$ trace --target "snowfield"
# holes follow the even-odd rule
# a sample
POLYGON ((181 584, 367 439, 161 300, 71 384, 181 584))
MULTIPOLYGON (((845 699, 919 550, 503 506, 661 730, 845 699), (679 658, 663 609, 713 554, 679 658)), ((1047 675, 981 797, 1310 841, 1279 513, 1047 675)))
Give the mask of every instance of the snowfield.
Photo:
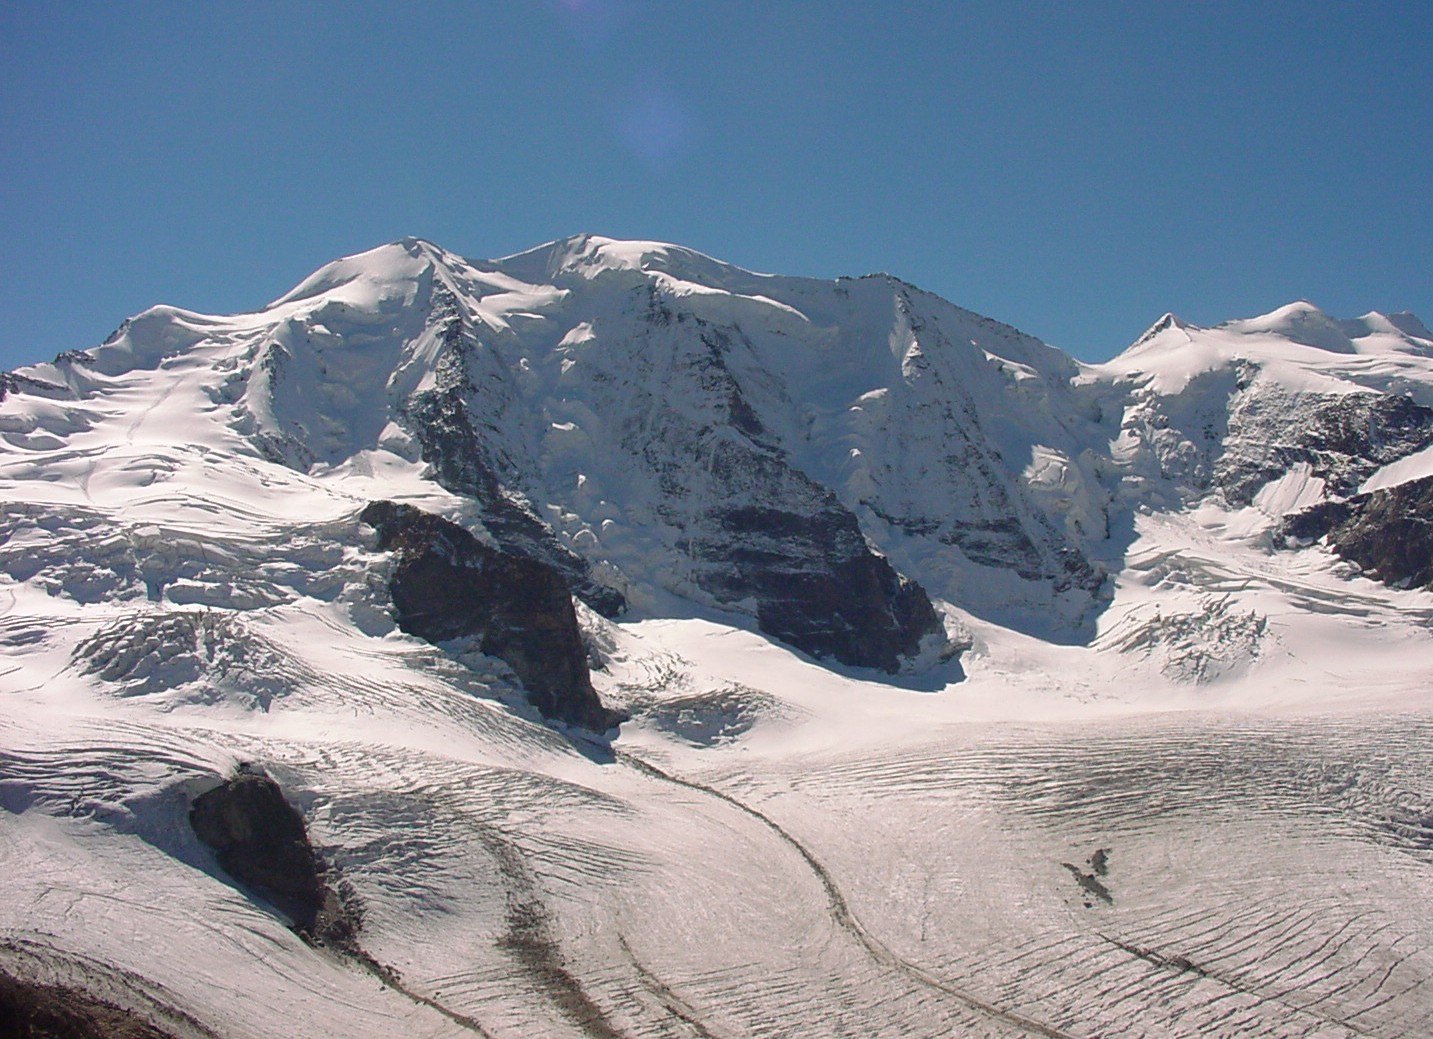
POLYGON ((498 261, 467 261, 414 239, 329 265, 262 312, 220 318, 155 307, 96 350, 6 375, 0 417, 0 972, 27 981, 86 990, 180 1037, 449 1037, 1404 1036, 1433 1035, 1433 591, 1383 584, 1320 544, 1287 545, 1278 523, 1305 506, 1433 475, 1421 410, 1433 402, 1433 336, 1409 314, 1336 322, 1304 304, 1208 330, 1167 319, 1115 362, 1085 367, 1031 338, 886 278, 825 283, 752 274, 674 246, 581 237, 498 261), (630 719, 602 734, 544 719, 509 666, 465 639, 433 644, 400 630, 388 590, 392 561, 357 515, 374 499, 408 502, 504 544, 503 509, 531 511, 549 533, 522 543, 627 601, 617 617, 577 605, 597 694, 630 719), (687 536, 742 494, 772 509, 847 510, 873 553, 928 591, 945 634, 895 673, 814 658, 763 629, 762 589, 726 598, 687 536), (361 954, 306 942, 264 893, 231 880, 189 824, 189 805, 245 763, 277 781, 358 919, 361 954), (458 385, 499 490, 486 498, 442 479, 418 411, 458 385), (788 467, 766 482, 720 481, 717 460, 726 451, 788 467), (717 475, 694 477, 684 449, 699 444, 717 475), (711 367, 683 327, 725 344, 711 367), (1377 430, 1377 444, 1344 450, 1350 431, 1377 430), (457 382, 454 327, 471 338, 457 382))

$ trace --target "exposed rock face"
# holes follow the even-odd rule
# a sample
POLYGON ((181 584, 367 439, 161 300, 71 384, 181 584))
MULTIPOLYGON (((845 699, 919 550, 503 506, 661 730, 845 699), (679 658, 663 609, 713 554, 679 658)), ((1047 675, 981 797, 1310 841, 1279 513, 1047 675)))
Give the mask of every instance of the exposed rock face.
POLYGON ((1355 563, 1385 583, 1406 587, 1433 587, 1433 476, 1357 496, 1344 501, 1323 503, 1286 519, 1281 529, 1284 537, 1305 542, 1326 537, 1330 550, 1355 563))
MULTIPOLYGON (((1254 362, 1240 361, 1193 376, 1179 393, 1165 395, 1135 390, 1126 413, 1124 435, 1142 447, 1130 457, 1131 470, 1153 481, 1171 483, 1179 500, 1196 500, 1214 490, 1233 506, 1249 506, 1263 487, 1301 465, 1323 482, 1330 495, 1347 495, 1376 470, 1433 442, 1433 410, 1401 396, 1376 392, 1317 393, 1291 389, 1264 375, 1254 362)), ((1138 489, 1143 496, 1158 501, 1151 484, 1142 482, 1138 489)))
POLYGON ((1433 441, 1433 410, 1400 396, 1376 392, 1329 395, 1278 393, 1266 390, 1241 394, 1232 402, 1225 451, 1216 468, 1216 482, 1229 503, 1247 506, 1261 487, 1303 462, 1333 493, 1346 494, 1381 466, 1412 453, 1433 441))
POLYGON ((292 918, 296 931, 317 942, 346 945, 352 942, 354 926, 337 897, 324 883, 321 864, 309 842, 301 814, 285 800, 278 785, 264 775, 242 767, 234 777, 193 800, 189 820, 199 838, 215 850, 220 866, 234 879, 262 890, 277 906, 292 918))
POLYGON ((39 984, 10 977, 0 972, 0 1036, 12 1039, 173 1039, 171 1033, 161 1030, 131 1012, 71 987, 39 984))
POLYGON ((437 306, 449 317, 438 316, 444 352, 435 369, 434 388, 417 393, 403 406, 403 420, 412 430, 436 481, 453 492, 470 496, 483 506, 483 523, 498 543, 509 552, 533 558, 560 572, 573 593, 602 615, 615 618, 627 607, 621 592, 594 581, 588 563, 560 543, 546 524, 513 493, 513 485, 522 485, 521 468, 494 444, 499 438, 482 436, 473 415, 486 415, 490 431, 514 402, 501 391, 506 387, 501 377, 480 380, 476 371, 484 351, 475 334, 456 312, 456 302, 440 295, 437 306))
POLYGON ((602 706, 591 684, 586 656, 568 586, 556 569, 536 560, 491 548, 454 523, 407 505, 381 501, 366 506, 359 519, 377 529, 379 550, 396 552, 398 557, 389 585, 401 630, 434 642, 469 636, 478 637, 482 652, 505 661, 518 676, 534 705, 547 717, 603 732, 622 719, 602 706))
POLYGON ((679 567, 696 587, 720 604, 752 604, 759 629, 817 657, 829 657, 848 665, 897 672, 904 657, 916 655, 923 637, 942 633, 938 617, 920 586, 901 577, 886 560, 870 551, 855 516, 832 493, 795 467, 762 424, 729 367, 728 355, 739 349, 739 333, 693 321, 697 328, 688 340, 665 336, 666 348, 680 351, 670 371, 653 374, 656 392, 643 392, 623 425, 622 448, 655 474, 658 497, 653 512, 663 528, 678 532, 674 542, 679 567), (662 390, 671 398, 701 401, 701 408, 679 409, 664 406, 662 390))
POLYGON ((701 586, 726 598, 755 597, 760 629, 806 652, 853 666, 898 672, 903 658, 917 654, 922 637, 941 633, 940 619, 920 586, 902 577, 883 559, 867 550, 854 518, 832 501, 829 507, 806 514, 752 506, 737 506, 714 511, 715 532, 689 541, 695 555, 722 561, 697 575, 701 586))
POLYGON ((602 460, 609 473, 585 474, 586 483, 610 491, 618 475, 642 489, 621 502, 614 522, 626 525, 644 547, 643 557, 665 561, 658 577, 668 588, 722 608, 754 616, 759 629, 809 654, 849 665, 894 672, 919 651, 924 637, 942 635, 942 627, 924 591, 872 550, 855 514, 825 485, 806 473, 783 443, 775 424, 788 421, 791 402, 779 380, 763 370, 743 329, 673 309, 661 295, 638 286, 620 326, 610 322, 608 338, 592 341, 566 371, 565 381, 590 401, 586 427, 609 438, 612 448, 602 460))

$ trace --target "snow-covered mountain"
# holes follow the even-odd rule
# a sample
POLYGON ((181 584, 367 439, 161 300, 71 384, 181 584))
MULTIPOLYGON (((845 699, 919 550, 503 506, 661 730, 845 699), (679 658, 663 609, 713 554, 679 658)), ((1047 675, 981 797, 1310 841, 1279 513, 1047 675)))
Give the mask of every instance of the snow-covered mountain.
POLYGON ((160 306, 129 319, 104 344, 0 376, 0 861, 0 1000, 105 1001, 171 1035, 1002 1035, 1415 1034, 1432 1019, 1433 928, 1397 906, 1433 892, 1427 684, 1433 600, 1433 334, 1408 313, 1336 321, 1305 302, 1206 330, 1167 315, 1114 361, 1093 366, 886 275, 824 281, 755 274, 677 246, 579 236, 499 260, 473 261, 413 238, 328 264, 260 312, 215 317, 160 306))

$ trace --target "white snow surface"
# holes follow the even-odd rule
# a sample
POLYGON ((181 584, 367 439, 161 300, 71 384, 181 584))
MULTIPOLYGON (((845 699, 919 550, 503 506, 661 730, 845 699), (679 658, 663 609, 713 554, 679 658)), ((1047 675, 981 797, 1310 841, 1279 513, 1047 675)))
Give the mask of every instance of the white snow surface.
POLYGON ((1427 403, 1429 361, 1433 356, 1433 335, 1411 313, 1388 316, 1375 312, 1350 320, 1333 319, 1309 303, 1300 301, 1259 317, 1229 321, 1212 328, 1197 327, 1168 313, 1119 357, 1091 368, 1097 378, 1142 381, 1161 394, 1177 394, 1198 374, 1240 362, 1252 363, 1287 387, 1322 392, 1351 392, 1372 387, 1391 392, 1414 392, 1427 403))
MULTIPOLYGON (((1433 713, 1428 696, 1433 593, 1392 589, 1360 576, 1321 548, 1275 550, 1271 522, 1325 495, 1323 480, 1297 465, 1238 508, 1149 463, 1140 408, 1213 416, 1234 384, 1198 377, 1249 363, 1282 394, 1345 394, 1377 387, 1433 404, 1428 331, 1410 314, 1335 322, 1306 304, 1207 330, 1169 319, 1114 362, 1085 368, 1034 339, 883 277, 827 283, 753 274, 675 246, 580 236, 497 261, 469 261, 413 238, 328 265, 262 311, 219 318, 154 307, 81 363, 32 366, 0 405, 0 964, 14 975, 87 987, 185 1036, 1065 1036, 1413 1036, 1433 1031, 1433 845, 1433 713), (966 651, 959 660, 901 679, 825 666, 757 633, 752 622, 649 583, 668 557, 629 519, 651 491, 622 461, 586 368, 644 379, 632 314, 581 289, 607 280, 744 334, 729 358, 761 419, 805 472, 857 509, 877 497, 934 515, 954 492, 935 396, 956 392, 1030 510, 1090 546, 1114 515, 1130 525, 1089 639, 1060 645, 961 605, 966 583, 987 578, 1012 611, 1042 609, 1022 582, 862 516, 881 551, 927 586, 966 651), (395 405, 429 384, 446 347, 425 316, 435 288, 483 328, 530 409, 505 422, 505 447, 567 545, 646 584, 617 622, 579 609, 601 698, 632 716, 606 738, 542 723, 506 666, 463 645, 433 646, 396 630, 386 592, 387 561, 356 514, 382 497, 473 522, 472 503, 432 482, 395 405), (188 803, 243 762, 263 768, 303 812, 314 843, 363 911, 362 948, 393 976, 299 940, 277 908, 229 882, 187 825, 188 803), (307 454, 257 448, 259 433, 307 454)), ((1384 467, 1364 490, 1433 473, 1427 450, 1384 467)))

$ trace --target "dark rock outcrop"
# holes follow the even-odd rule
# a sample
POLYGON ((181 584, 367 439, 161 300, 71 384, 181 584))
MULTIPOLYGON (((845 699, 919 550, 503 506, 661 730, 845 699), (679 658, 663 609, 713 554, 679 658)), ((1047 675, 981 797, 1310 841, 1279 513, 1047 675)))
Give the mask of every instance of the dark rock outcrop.
POLYGON ((1248 505, 1261 487, 1302 463, 1308 465, 1312 474, 1325 480, 1331 493, 1347 494, 1380 467, 1433 443, 1433 410, 1402 396, 1374 392, 1333 395, 1304 394, 1296 396, 1265 391, 1240 394, 1233 402, 1225 453, 1218 463, 1215 481, 1227 500, 1236 505, 1248 505))
POLYGON ((832 499, 808 514, 745 504, 713 510, 714 529, 684 543, 697 557, 721 561, 697 572, 703 588, 725 599, 755 598, 759 629, 817 657, 829 657, 849 666, 876 668, 895 674, 904 659, 918 654, 922 637, 943 631, 937 614, 920 586, 900 576, 887 561, 866 548, 855 518, 832 499))
POLYGON ((0 1037, 7 1039, 173 1039, 172 1034, 151 1024, 132 1012, 72 987, 34 983, 0 973, 0 1037))
POLYGON ((196 798, 191 805, 190 822, 197 836, 214 850, 220 866, 235 880, 258 889, 293 920, 295 930, 310 941, 346 947, 352 944, 356 925, 336 894, 325 883, 322 864, 310 844, 301 814, 286 801, 276 782, 243 765, 232 778, 196 798))
POLYGON ((381 500, 365 507, 359 519, 378 530, 378 549, 398 554, 389 587, 401 630, 433 642, 476 636, 482 652, 505 661, 521 681, 532 702, 544 716, 602 732, 623 719, 602 706, 590 681, 587 659, 568 585, 556 569, 540 561, 486 546, 460 526, 411 506, 381 500))
MULTIPOLYGON (((1405 396, 1369 390, 1350 392, 1316 392, 1288 387, 1262 373, 1259 364, 1244 360, 1194 375, 1182 390, 1169 396, 1139 389, 1125 412, 1124 432, 1147 444, 1155 464, 1148 472, 1179 487, 1178 500, 1192 501, 1215 491, 1236 508, 1249 505, 1266 485, 1303 465, 1312 476, 1322 479, 1331 498, 1348 495, 1379 468, 1433 443, 1433 410, 1405 396)), ((1157 492, 1149 499, 1150 487, 1141 482, 1142 504, 1161 503, 1157 492)))
POLYGON ((1355 496, 1344 501, 1324 502, 1285 519, 1280 532, 1285 539, 1309 543, 1324 537, 1329 548, 1385 583, 1402 587, 1433 588, 1433 477, 1426 477, 1389 488, 1355 496))
POLYGON ((475 405, 472 399, 481 392, 503 394, 491 387, 505 385, 501 379, 488 379, 484 388, 471 370, 483 347, 456 312, 456 301, 447 300, 446 307, 452 311, 443 334, 446 350, 435 371, 435 388, 414 395, 403 408, 403 418, 419 442, 422 457, 437 483, 455 493, 470 496, 482 506, 484 525, 506 552, 535 559, 560 573, 571 592, 603 616, 616 617, 627 608, 623 594, 594 580, 588 563, 559 542, 549 527, 511 489, 521 481, 521 468, 500 452, 498 436, 486 436, 473 415, 490 413, 487 433, 495 433, 497 416, 514 403, 506 398, 475 405))

